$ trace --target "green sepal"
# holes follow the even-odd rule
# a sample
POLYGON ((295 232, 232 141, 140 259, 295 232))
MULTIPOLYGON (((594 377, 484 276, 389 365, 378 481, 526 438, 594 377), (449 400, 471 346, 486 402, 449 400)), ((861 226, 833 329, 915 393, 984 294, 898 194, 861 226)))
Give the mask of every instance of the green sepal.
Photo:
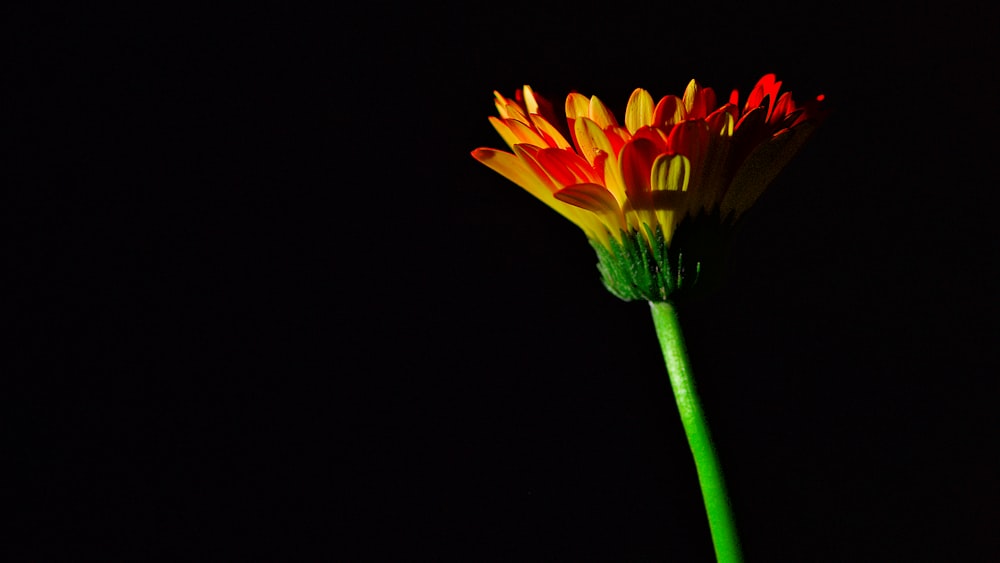
POLYGON ((605 286, 612 294, 625 301, 642 300, 653 302, 672 301, 715 288, 722 280, 730 227, 721 221, 718 214, 714 213, 695 218, 689 217, 677 228, 669 245, 660 226, 653 228, 643 224, 643 234, 635 229, 619 231, 619 237, 611 237, 607 246, 595 240, 589 240, 599 259, 597 266, 605 286))

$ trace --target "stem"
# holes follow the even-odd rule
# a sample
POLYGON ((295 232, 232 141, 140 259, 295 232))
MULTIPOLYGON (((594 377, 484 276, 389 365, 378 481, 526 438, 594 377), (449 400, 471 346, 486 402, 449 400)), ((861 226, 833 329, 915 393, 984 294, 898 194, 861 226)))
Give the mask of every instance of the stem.
POLYGON ((660 343, 684 429, 694 458, 705 505, 716 556, 718 563, 741 563, 742 557, 739 542, 722 474, 706 420, 697 395, 677 315, 673 305, 667 302, 650 302, 656 332, 660 343))

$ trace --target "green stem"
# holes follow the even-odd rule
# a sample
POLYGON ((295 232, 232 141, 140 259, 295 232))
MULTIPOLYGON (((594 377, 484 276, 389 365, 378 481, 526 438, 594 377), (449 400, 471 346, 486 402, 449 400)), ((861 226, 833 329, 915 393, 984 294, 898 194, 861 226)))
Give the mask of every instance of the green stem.
POLYGON ((709 523, 712 538, 718 563, 738 563, 742 561, 741 551, 722 473, 695 387, 677 315, 673 305, 667 302, 650 302, 654 323, 683 425, 695 462, 709 523))

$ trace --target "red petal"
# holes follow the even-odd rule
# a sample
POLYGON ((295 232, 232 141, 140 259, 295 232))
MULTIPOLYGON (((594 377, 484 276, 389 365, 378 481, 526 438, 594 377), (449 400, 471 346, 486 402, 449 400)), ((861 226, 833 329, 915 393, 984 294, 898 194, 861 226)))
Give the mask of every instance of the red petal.
POLYGON ((671 125, 681 120, 685 116, 683 101, 676 96, 670 95, 662 97, 654 109, 653 124, 655 126, 671 125))
POLYGON ((659 153, 654 142, 645 138, 637 138, 625 144, 621 152, 620 165, 627 194, 629 199, 642 200, 644 195, 650 191, 650 176, 652 165, 659 153))
POLYGON ((691 162, 692 168, 699 169, 707 152, 710 140, 709 125, 703 120, 687 120, 678 124, 672 129, 668 142, 669 152, 686 156, 691 162))
POLYGON ((643 127, 635 132, 633 139, 637 139, 641 138, 650 140, 655 144, 659 153, 667 152, 668 148, 667 139, 668 137, 661 128, 643 127))
POLYGON ((775 83, 775 74, 766 74, 760 78, 755 86, 750 93, 743 111, 748 111, 759 106, 763 100, 765 96, 771 92, 775 83))
POLYGON ((727 115, 731 117, 734 125, 738 117, 739 112, 737 106, 727 103, 716 110, 705 119, 708 124, 710 132, 716 134, 720 134, 726 126, 728 119, 727 115))
POLYGON ((769 121, 774 122, 779 121, 796 110, 796 108, 790 92, 785 92, 780 97, 775 105, 769 121))
POLYGON ((688 112, 687 119, 695 119, 704 118, 715 109, 716 101, 714 91, 710 88, 702 88, 697 91, 694 97, 693 103, 691 108, 688 112))
POLYGON ((547 148, 538 152, 536 156, 537 160, 552 177, 562 186, 567 186, 583 182, 595 182, 599 179, 587 161, 575 153, 565 150, 553 148, 547 148))

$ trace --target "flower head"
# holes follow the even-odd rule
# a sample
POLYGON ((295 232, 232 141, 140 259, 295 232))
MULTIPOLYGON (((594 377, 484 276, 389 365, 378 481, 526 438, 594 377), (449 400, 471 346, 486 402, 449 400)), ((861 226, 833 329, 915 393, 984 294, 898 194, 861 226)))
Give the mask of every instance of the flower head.
POLYGON ((684 252, 675 239, 680 225, 700 220, 723 227, 731 226, 749 209, 823 118, 822 96, 804 105, 795 104, 789 92, 780 93, 781 83, 770 73, 759 80, 742 105, 735 89, 726 103, 718 105, 715 92, 691 80, 682 96, 666 95, 657 102, 647 90, 636 88, 628 101, 622 125, 600 99, 571 92, 565 101, 566 128, 562 128, 549 103, 526 85, 512 100, 494 91, 498 116, 489 119, 512 152, 480 147, 471 153, 476 159, 516 183, 580 227, 597 251, 606 286, 622 299, 664 300, 675 290, 692 285, 700 275, 703 259, 684 252))

